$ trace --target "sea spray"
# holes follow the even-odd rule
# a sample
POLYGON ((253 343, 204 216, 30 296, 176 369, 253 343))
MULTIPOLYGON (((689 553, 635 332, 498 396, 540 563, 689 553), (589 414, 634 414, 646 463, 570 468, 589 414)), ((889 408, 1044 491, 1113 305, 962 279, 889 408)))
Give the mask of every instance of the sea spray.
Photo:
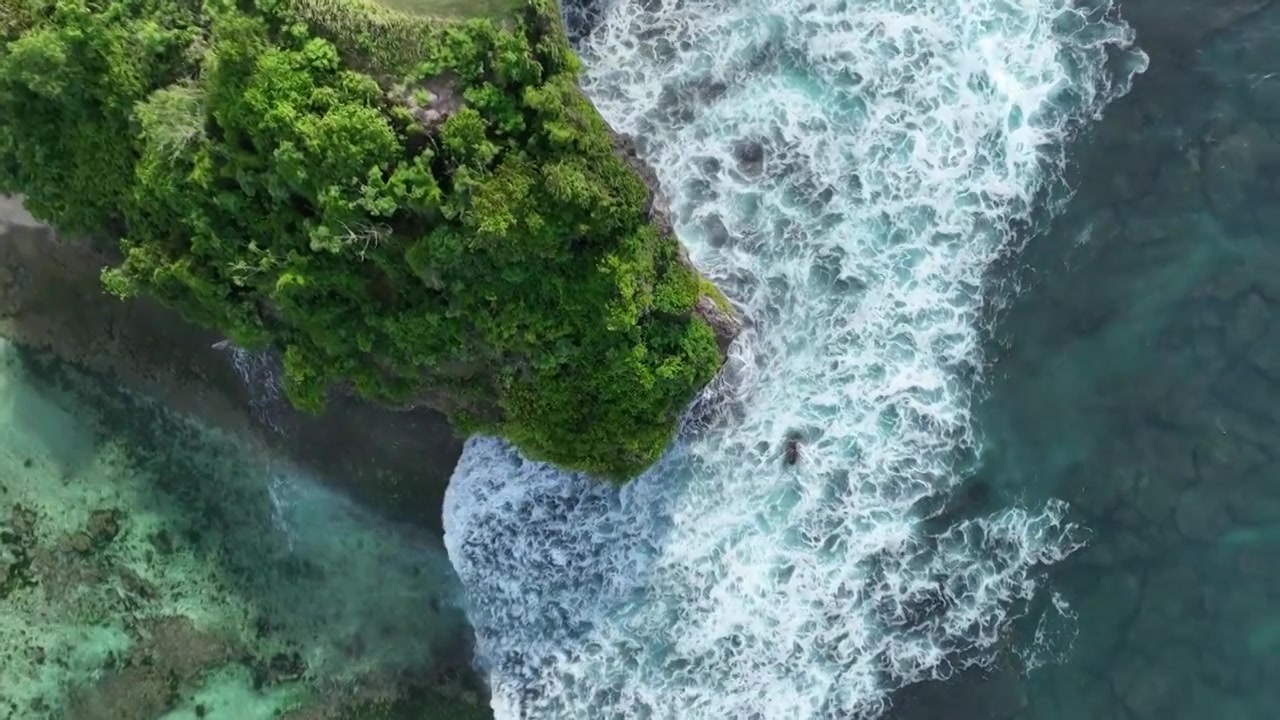
POLYGON ((619 492, 520 458, 498 440, 473 439, 456 471, 446 503, 446 543, 468 593, 480 660, 490 674, 498 717, 617 718, 823 718, 878 715, 898 686, 992 661, 1010 623, 1038 593, 1038 573, 1079 546, 1061 502, 956 521, 937 531, 921 526, 922 508, 962 483, 980 449, 969 412, 983 372, 980 350, 985 271, 1022 239, 1015 234, 1059 175, 1069 135, 1127 87, 1146 62, 1110 6, 1082 7, 1059 0, 785 0, 769 2, 617 2, 600 8, 600 23, 584 38, 585 88, 615 128, 638 137, 672 199, 680 233, 698 264, 745 307, 755 326, 735 346, 735 415, 731 425, 687 434, 655 468, 619 492), (803 437, 803 456, 793 466, 784 461, 786 437, 803 437))
POLYGON ((283 434, 281 423, 281 409, 286 402, 283 389, 282 370, 278 357, 270 350, 253 351, 233 346, 225 346, 230 353, 231 361, 239 374, 249 394, 250 406, 255 418, 278 434, 283 434))

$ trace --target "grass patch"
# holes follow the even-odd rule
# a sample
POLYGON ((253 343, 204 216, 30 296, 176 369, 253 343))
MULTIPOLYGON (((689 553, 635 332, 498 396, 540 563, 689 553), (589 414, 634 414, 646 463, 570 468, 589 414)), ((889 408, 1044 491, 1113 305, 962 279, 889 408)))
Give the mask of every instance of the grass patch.
MULTIPOLYGON (((339 0, 289 0, 290 6, 299 17, 309 23, 319 35, 334 43, 351 66, 376 76, 400 78, 431 56, 434 48, 439 46, 446 31, 450 26, 470 20, 492 19, 504 27, 526 7, 525 0, 339 0)), ((0 0, 1 4, 17 0, 0 0)))
POLYGON ((353 66, 375 75, 399 77, 407 73, 429 56, 431 46, 437 41, 446 23, 434 17, 407 14, 370 0, 289 0, 294 12, 313 27, 319 34, 334 43, 353 66))
POLYGON ((513 16, 524 4, 519 0, 381 0, 381 4, 390 9, 418 17, 427 17, 457 19, 482 18, 501 19, 513 16))

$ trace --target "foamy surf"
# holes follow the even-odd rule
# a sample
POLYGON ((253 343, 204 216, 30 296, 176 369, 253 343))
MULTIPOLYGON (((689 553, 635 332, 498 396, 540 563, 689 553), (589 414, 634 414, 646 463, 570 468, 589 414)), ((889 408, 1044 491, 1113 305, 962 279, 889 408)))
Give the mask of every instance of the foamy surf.
POLYGON ((1013 233, 1060 171, 1064 142, 1080 123, 1096 116, 1146 66, 1129 30, 1108 7, 1086 8, 1060 0, 615 1, 583 41, 587 91, 616 129, 637 135, 672 199, 680 235, 701 267, 742 304, 755 325, 734 347, 734 412, 727 422, 682 437, 660 464, 620 492, 521 458, 497 440, 473 439, 455 473, 445 505, 446 544, 465 586, 498 718, 800 719, 876 715, 897 687, 991 661, 1012 619, 1038 591, 1037 573, 1079 547, 1063 505, 1014 509, 925 532, 920 508, 959 485, 979 448, 969 409, 980 380, 984 272, 1019 240, 1013 233), (804 438, 800 462, 784 464, 782 441, 793 432, 804 438))

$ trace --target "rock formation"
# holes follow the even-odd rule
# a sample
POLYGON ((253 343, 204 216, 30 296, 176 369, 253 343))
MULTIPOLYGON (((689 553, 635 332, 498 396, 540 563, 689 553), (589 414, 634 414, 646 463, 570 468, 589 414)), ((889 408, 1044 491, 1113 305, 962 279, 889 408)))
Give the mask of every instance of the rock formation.
POLYGON ((66 232, 120 240, 103 280, 114 295, 151 297, 242 347, 277 351, 284 393, 298 406, 314 410, 349 393, 400 409, 427 405, 447 414, 461 432, 503 435, 530 457, 624 481, 651 464, 665 448, 688 404, 715 375, 740 324, 732 305, 692 266, 675 236, 655 175, 636 155, 633 144, 610 129, 576 86, 577 67, 555 2, 533 0, 466 20, 401 14, 364 0, 294 0, 250 9, 204 2, 161 10, 137 0, 112 5, 110 13, 43 17, 31 0, 0 0, 7 18, 0 41, 0 191, 24 193, 31 213, 66 232))

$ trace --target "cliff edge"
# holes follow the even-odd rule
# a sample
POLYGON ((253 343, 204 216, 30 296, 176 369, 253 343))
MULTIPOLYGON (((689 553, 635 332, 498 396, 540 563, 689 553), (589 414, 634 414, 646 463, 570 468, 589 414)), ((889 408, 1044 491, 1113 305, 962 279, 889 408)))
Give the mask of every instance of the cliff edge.
POLYGON ((322 416, 303 413, 280 404, 264 408, 241 377, 228 351, 214 348, 219 333, 187 323, 173 311, 145 297, 122 300, 107 295, 99 280, 102 269, 120 261, 110 250, 86 241, 63 239, 28 215, 17 198, 0 197, 0 335, 31 349, 49 352, 93 373, 109 376, 115 384, 159 401, 164 406, 236 436, 251 447, 275 452, 312 471, 314 476, 388 518, 417 525, 438 534, 442 532, 440 510, 443 494, 463 446, 442 416, 427 409, 399 413, 352 397, 336 397, 322 416))
POLYGON ((618 479, 630 477, 653 462, 672 437, 681 413, 720 367, 740 322, 728 302, 695 270, 673 234, 657 181, 628 140, 611 130, 575 85, 578 67, 554 1, 489 4, 480 18, 431 0, 415 16, 359 0, 284 0, 254 3, 122 0, 103 7, 73 0, 51 9, 39 0, 0 0, 0 193, 24 193, 31 213, 70 234, 118 237, 122 261, 104 273, 105 286, 118 296, 149 296, 246 348, 275 348, 284 362, 286 392, 297 406, 316 410, 342 389, 394 407, 432 406, 463 431, 504 435, 532 457, 618 479))

